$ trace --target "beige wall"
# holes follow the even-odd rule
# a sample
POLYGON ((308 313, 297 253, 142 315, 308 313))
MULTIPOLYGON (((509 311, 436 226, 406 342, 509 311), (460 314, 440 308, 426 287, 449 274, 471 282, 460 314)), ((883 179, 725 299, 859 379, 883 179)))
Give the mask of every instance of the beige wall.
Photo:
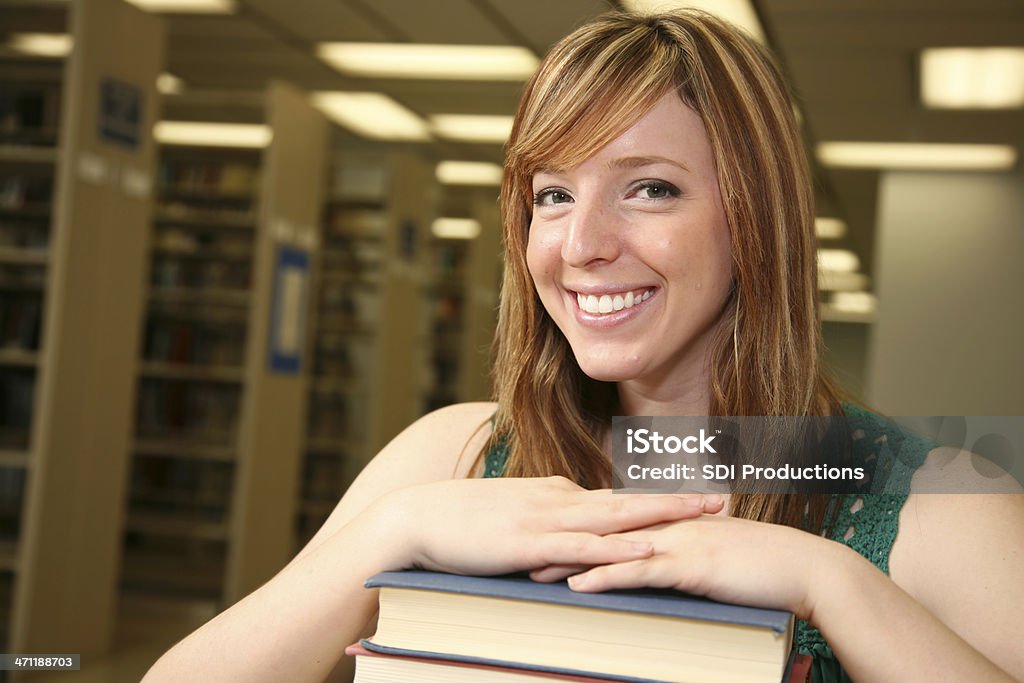
POLYGON ((1024 177, 1017 173, 885 173, 880 181, 876 271, 876 285, 880 303, 878 317, 873 329, 867 364, 867 398, 873 406, 892 415, 1024 415, 1024 225, 1024 177))

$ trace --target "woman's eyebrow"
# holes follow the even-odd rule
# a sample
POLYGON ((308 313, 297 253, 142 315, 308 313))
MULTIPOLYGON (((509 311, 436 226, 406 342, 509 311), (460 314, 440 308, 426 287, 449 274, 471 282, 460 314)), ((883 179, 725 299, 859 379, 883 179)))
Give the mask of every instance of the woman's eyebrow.
POLYGON ((679 162, 669 158, 658 156, 636 156, 634 157, 622 157, 611 160, 607 164, 609 168, 625 168, 629 169, 658 164, 667 164, 675 166, 689 173, 689 168, 679 162))

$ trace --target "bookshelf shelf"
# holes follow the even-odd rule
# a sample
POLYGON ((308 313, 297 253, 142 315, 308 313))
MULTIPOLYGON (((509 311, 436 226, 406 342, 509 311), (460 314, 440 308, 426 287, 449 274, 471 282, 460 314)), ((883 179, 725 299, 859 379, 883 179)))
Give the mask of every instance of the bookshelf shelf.
POLYGON ((246 290, 210 288, 158 286, 150 289, 150 299, 161 302, 170 303, 192 303, 229 306, 248 306, 250 299, 250 293, 246 290))
POLYGON ((176 381, 191 381, 235 384, 242 383, 244 376, 244 371, 242 367, 234 366, 205 366, 177 363, 154 361, 144 361, 140 367, 140 375, 144 377, 176 381))
POLYGON ((201 441, 180 437, 167 439, 138 439, 134 442, 133 451, 136 455, 161 457, 170 456, 218 462, 233 462, 236 457, 236 448, 220 444, 213 439, 201 441))
POLYGON ((164 537, 192 539, 211 541, 226 541, 229 537, 227 524, 222 521, 215 521, 196 519, 191 519, 180 516, 170 516, 129 512, 125 524, 125 531, 164 537))
POLYGON ((0 558, 17 557, 15 563, 0 559, 0 570, 21 565, 10 590, 10 613, 1 607, 0 622, 10 624, 4 651, 46 651, 54 642, 75 643, 75 651, 87 657, 106 651, 115 628, 115 581, 120 530, 110 522, 121 518, 131 436, 133 358, 137 358, 145 280, 146 226, 153 207, 148 184, 111 181, 152 178, 155 147, 149 133, 160 110, 155 83, 164 59, 162 21, 118 0, 67 3, 28 3, 4 14, 9 31, 54 31, 68 34, 76 47, 66 58, 41 60, 6 57, 0 81, 0 273, 0 315, 3 319, 0 358, 2 452, 0 558), (117 131, 134 137, 131 145, 114 143, 108 135, 110 108, 99 105, 111 77, 132 96, 133 115, 117 121, 117 131), (85 544, 67 542, 71 539, 89 539, 85 544))
POLYGON ((30 463, 30 455, 28 451, 22 450, 12 450, 6 449, 0 451, 0 468, 25 469, 29 467, 30 463))
POLYGON ((46 266, 48 259, 48 252, 44 249, 15 248, 7 247, 0 247, 0 265, 46 266))
POLYGON ((12 348, 0 349, 0 366, 28 368, 34 368, 38 366, 39 360, 39 356, 38 352, 29 350, 12 348))
POLYGON ((43 227, 48 227, 52 217, 52 209, 48 206, 31 205, 11 206, 0 205, 0 220, 12 223, 27 223, 42 224, 43 227))
POLYGON ((256 231, 257 222, 256 218, 248 212, 236 211, 191 210, 183 211, 175 211, 164 209, 155 216, 154 225, 165 227, 201 228, 219 230, 235 230, 247 232, 252 232, 256 231))
POLYGON ((45 165, 56 165, 60 152, 54 147, 6 144, 0 144, 0 163, 8 165, 16 164, 45 165))

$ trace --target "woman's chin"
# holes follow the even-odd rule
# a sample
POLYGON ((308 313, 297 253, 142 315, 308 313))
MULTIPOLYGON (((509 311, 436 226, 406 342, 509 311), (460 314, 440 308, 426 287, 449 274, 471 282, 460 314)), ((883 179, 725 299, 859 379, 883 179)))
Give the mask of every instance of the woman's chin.
POLYGON ((600 362, 591 360, 581 362, 577 359, 583 373, 592 379, 605 382, 620 382, 635 379, 640 375, 640 369, 634 364, 618 362, 612 363, 605 361, 600 362))

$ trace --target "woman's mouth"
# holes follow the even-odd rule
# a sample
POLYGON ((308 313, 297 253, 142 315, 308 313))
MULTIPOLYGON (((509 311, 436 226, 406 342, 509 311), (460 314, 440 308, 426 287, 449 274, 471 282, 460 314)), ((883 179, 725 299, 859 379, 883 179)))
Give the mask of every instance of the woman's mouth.
POLYGON ((654 292, 654 287, 619 292, 615 292, 598 295, 587 295, 579 292, 575 293, 580 310, 590 315, 601 316, 628 309, 648 299, 654 292))

